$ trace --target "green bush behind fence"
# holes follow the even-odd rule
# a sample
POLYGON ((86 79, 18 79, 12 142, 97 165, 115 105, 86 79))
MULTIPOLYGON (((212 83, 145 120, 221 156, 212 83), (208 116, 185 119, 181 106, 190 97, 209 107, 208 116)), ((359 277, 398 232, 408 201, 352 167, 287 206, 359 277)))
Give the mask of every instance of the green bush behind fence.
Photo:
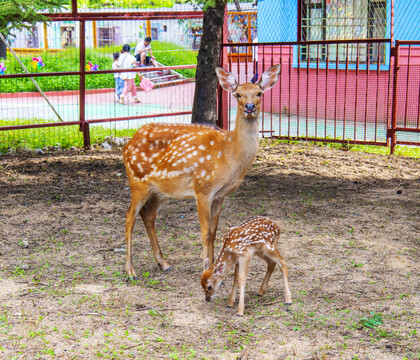
MULTIPOLYGON (((67 49, 59 52, 50 52, 46 51, 35 55, 27 55, 20 58, 29 71, 34 73, 43 72, 58 72, 79 71, 79 49, 67 49), (40 68, 34 67, 32 58, 41 56, 45 66, 40 68)), ((197 52, 188 50, 180 46, 167 42, 153 41, 153 53, 157 60, 159 62, 166 66, 187 65, 196 64, 197 52)), ((43 91, 79 90, 79 76, 55 76, 53 77, 35 77, 37 82, 43 91)), ((86 64, 89 60, 92 64, 100 66, 97 69, 102 70, 112 69, 113 53, 121 50, 121 46, 110 46, 97 49, 86 49, 86 64)), ((34 92, 37 91, 35 87, 29 78, 9 79, 1 79, 0 75, 0 93, 34 92)), ((91 89, 114 88, 114 78, 113 74, 86 75, 86 89, 91 89)), ((8 54, 8 58, 4 60, 4 64, 7 69, 6 74, 19 74, 25 72, 12 54, 8 54)), ((195 78, 195 69, 184 69, 177 72, 188 78, 195 78)), ((135 44, 130 44, 134 50, 135 44)), ((137 84, 140 78, 136 78, 137 84)))

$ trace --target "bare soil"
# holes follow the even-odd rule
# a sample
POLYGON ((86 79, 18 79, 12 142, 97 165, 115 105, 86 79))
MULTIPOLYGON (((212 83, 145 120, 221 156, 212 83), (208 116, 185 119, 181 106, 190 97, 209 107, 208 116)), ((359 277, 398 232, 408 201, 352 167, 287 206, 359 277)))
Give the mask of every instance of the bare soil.
POLYGON ((235 193, 226 198, 218 230, 217 250, 228 228, 257 215, 269 216, 282 228, 280 248, 288 263, 293 302, 289 309, 283 303, 283 288, 280 270, 276 270, 265 295, 257 298, 257 291, 264 275, 266 264, 253 258, 247 284, 245 317, 236 316, 237 309, 225 308, 233 280, 230 275, 212 303, 206 303, 199 281, 202 270, 200 230, 194 200, 179 201, 171 200, 162 208, 157 221, 157 230, 162 250, 173 269, 168 273, 162 272, 156 264, 141 220, 136 223, 134 239, 134 267, 140 278, 138 282, 128 282, 124 270, 126 255, 124 237, 125 213, 131 200, 120 149, 83 151, 73 150, 36 155, 28 153, 1 155, 0 164, 0 359, 323 359, 419 359, 419 320, 420 161, 415 159, 360 153, 304 144, 283 144, 264 142, 253 167, 235 193))

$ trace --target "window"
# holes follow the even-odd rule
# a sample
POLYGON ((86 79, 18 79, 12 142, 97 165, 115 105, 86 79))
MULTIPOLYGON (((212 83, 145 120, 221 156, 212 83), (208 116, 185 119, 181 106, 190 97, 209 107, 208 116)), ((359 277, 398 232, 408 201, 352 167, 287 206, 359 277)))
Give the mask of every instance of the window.
MULTIPOLYGON (((303 41, 344 40, 371 39, 381 39, 386 37, 387 13, 386 8, 388 0, 302 0, 301 32, 303 41)), ((360 63, 378 64, 378 58, 380 64, 385 64, 385 44, 373 43, 369 44, 354 44, 334 46, 328 46, 328 56, 330 61, 334 62, 338 59, 341 63, 348 56, 350 63, 355 63, 358 55, 360 63)), ((327 45, 309 45, 301 48, 301 61, 316 61, 326 61, 327 53, 327 45)))

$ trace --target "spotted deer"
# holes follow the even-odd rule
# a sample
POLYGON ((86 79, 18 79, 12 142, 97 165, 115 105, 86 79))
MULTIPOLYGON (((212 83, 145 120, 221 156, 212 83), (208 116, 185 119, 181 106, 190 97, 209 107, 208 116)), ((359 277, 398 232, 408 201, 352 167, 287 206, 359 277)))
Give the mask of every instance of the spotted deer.
POLYGON ((148 234, 157 264, 164 270, 169 270, 170 266, 163 256, 155 233, 155 220, 159 207, 168 198, 184 198, 195 197, 200 225, 203 248, 203 259, 208 258, 211 263, 214 258, 214 240, 224 197, 233 191, 239 186, 254 160, 258 149, 260 105, 263 93, 275 85, 279 77, 280 65, 276 65, 266 70, 257 84, 247 83, 239 85, 234 75, 221 68, 216 68, 219 83, 223 89, 233 94, 237 99, 236 125, 234 131, 224 131, 211 126, 192 124, 171 124, 153 123, 142 126, 124 148, 123 156, 131 191, 131 203, 126 213, 126 221, 125 234, 127 246, 126 270, 129 278, 136 278, 132 263, 132 232, 136 216, 139 212, 148 234))
POLYGON ((280 229, 271 219, 264 217, 256 217, 230 229, 227 235, 225 236, 221 250, 214 264, 205 263, 205 269, 201 278, 201 285, 205 292, 206 301, 210 301, 212 296, 218 291, 221 284, 230 269, 235 266, 233 287, 228 302, 228 307, 233 307, 235 302, 237 289, 239 283, 240 295, 238 310, 238 316, 244 315, 244 307, 245 287, 248 270, 251 258, 256 255, 266 261, 268 266, 265 277, 258 292, 261 297, 264 293, 276 264, 281 268, 284 282, 285 302, 287 305, 291 305, 291 294, 288 282, 288 270, 284 259, 278 250, 278 243, 280 235, 280 229))

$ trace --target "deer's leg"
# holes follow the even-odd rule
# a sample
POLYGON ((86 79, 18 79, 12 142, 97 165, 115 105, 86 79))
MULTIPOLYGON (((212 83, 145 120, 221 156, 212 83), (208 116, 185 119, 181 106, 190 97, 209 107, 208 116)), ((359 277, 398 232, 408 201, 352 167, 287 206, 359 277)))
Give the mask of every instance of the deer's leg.
POLYGON ((162 201, 158 195, 154 194, 149 197, 147 201, 141 209, 140 214, 143 221, 151 244, 155 259, 159 267, 165 271, 170 271, 170 266, 163 257, 158 241, 156 234, 155 225, 155 221, 159 207, 162 201))
POLYGON ((238 309, 238 314, 239 316, 243 316, 244 312, 245 304, 244 306, 245 294, 245 289, 246 281, 249 265, 251 259, 251 255, 249 253, 245 252, 240 257, 238 265, 239 265, 238 278, 239 289, 240 295, 238 309))
POLYGON ((270 256, 270 258, 277 264, 278 264, 281 269, 283 277, 284 282, 285 294, 285 301, 286 305, 290 305, 292 301, 291 298, 291 293, 289 288, 288 275, 288 271, 287 266, 283 257, 276 248, 270 256))
POLYGON ((211 257, 214 258, 214 243, 216 238, 216 234, 219 218, 221 211, 223 203, 224 198, 214 199, 211 206, 210 225, 210 238, 209 242, 208 253, 212 255, 211 257))
POLYGON ((203 249, 202 256, 203 260, 209 257, 209 262, 211 265, 214 261, 214 257, 213 252, 209 252, 211 239, 210 228, 211 205, 207 196, 199 194, 197 194, 196 198, 198 215, 200 224, 201 232, 201 236, 203 245, 203 249))
POLYGON ((131 203, 126 213, 126 218, 125 235, 127 247, 127 256, 126 267, 125 267, 127 274, 130 279, 137 279, 137 275, 134 271, 132 264, 132 233, 135 222, 135 218, 141 208, 147 200, 148 194, 148 190, 145 186, 137 189, 132 189, 132 198, 131 203))
POLYGON ((259 297, 260 296, 263 296, 267 287, 272 274, 276 264, 275 262, 268 258, 263 259, 266 260, 267 264, 268 265, 266 274, 264 279, 258 292, 259 297))
POLYGON ((232 289, 228 303, 227 307, 232 308, 234 305, 236 300, 236 296, 238 285, 238 280, 239 266, 240 265, 236 264, 234 274, 234 281, 232 289))

